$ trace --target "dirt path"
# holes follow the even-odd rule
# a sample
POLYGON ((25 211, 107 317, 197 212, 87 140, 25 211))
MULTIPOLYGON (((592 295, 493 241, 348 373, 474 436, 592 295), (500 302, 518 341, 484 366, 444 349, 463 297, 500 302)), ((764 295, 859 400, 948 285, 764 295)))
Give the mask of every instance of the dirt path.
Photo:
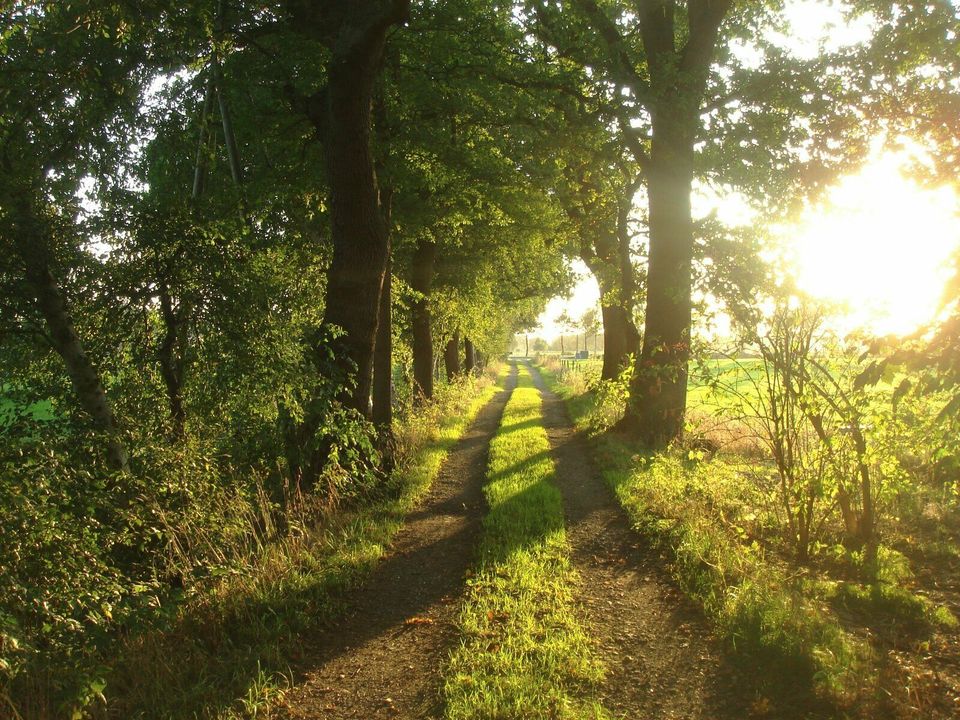
POLYGON ((441 665, 457 635, 455 623, 464 576, 473 558, 484 503, 481 489, 485 479, 489 441, 500 424, 504 406, 517 380, 515 367, 506 386, 484 407, 458 443, 451 449, 423 506, 410 515, 387 554, 364 587, 348 600, 353 611, 311 642, 303 651, 313 662, 302 670, 303 680, 285 696, 287 717, 319 719, 360 718, 427 718, 437 713, 441 665))
POLYGON ((604 705, 620 717, 718 720, 749 717, 758 707, 717 643, 710 638, 710 630, 701 612, 681 593, 662 569, 662 559, 643 549, 626 516, 593 465, 585 439, 573 430, 564 402, 547 388, 540 374, 533 368, 534 382, 542 393, 544 422, 556 464, 556 483, 564 498, 568 537, 572 547, 572 559, 582 579, 581 595, 586 611, 586 630, 598 641, 609 672, 601 696, 604 705))

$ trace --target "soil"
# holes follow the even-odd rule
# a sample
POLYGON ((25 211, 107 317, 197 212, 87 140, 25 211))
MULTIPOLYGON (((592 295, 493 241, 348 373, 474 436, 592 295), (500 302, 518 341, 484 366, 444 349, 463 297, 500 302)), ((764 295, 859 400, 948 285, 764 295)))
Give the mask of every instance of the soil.
MULTIPOLYGON (((544 422, 556 465, 555 483, 563 494, 572 559, 581 577, 580 592, 586 630, 594 639, 609 671, 600 693, 604 705, 621 718, 730 720, 748 718, 827 718, 807 705, 757 690, 764 684, 762 668, 734 665, 697 607, 684 596, 665 570, 666 560, 644 545, 592 462, 586 438, 575 432, 563 402, 547 388, 534 368, 533 377, 542 394, 544 422)), ((304 643, 303 656, 311 659, 299 668, 300 681, 285 697, 281 713, 290 719, 389 718, 431 718, 439 716, 443 664, 458 637, 456 625, 465 575, 473 561, 484 509, 483 491, 489 443, 500 424, 503 409, 516 382, 515 368, 506 387, 487 405, 447 457, 427 499, 398 533, 393 546, 364 586, 346 599, 351 610, 337 623, 304 643)))
POLYGON ((620 717, 722 720, 755 717, 827 717, 819 712, 812 712, 807 700, 773 696, 758 689, 763 669, 734 665, 719 641, 712 637, 709 624, 699 608, 682 593, 665 569, 667 561, 645 545, 633 530, 627 516, 593 464, 586 438, 574 430, 564 402, 548 389, 536 369, 532 368, 535 383, 542 394, 544 422, 556 465, 555 483, 564 497, 568 539, 572 547, 572 560, 580 575, 586 630, 597 641, 608 670, 602 693, 603 705, 620 717))
POLYGON ((312 660, 299 669, 302 680, 285 696, 282 711, 289 718, 333 719, 346 718, 424 718, 437 715, 442 664, 457 639, 456 622, 465 575, 473 559, 484 509, 482 486, 485 480, 489 442, 500 424, 504 407, 517 380, 514 368, 505 390, 500 391, 483 409, 446 458, 427 498, 407 519, 388 552, 365 585, 348 598, 349 613, 319 635, 306 641, 302 655, 312 660))

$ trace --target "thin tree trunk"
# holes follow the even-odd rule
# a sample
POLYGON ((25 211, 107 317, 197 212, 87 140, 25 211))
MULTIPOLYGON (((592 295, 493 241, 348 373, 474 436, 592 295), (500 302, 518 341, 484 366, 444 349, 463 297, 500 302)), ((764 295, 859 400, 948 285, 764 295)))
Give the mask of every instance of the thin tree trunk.
POLYGON ((412 347, 414 375, 414 398, 418 403, 433 397, 434 363, 431 320, 430 295, 434 275, 437 250, 436 244, 430 241, 420 240, 412 259, 410 287, 420 295, 411 305, 412 347))
POLYGON ((459 355, 460 337, 459 332, 455 332, 445 346, 444 354, 444 358, 447 381, 450 382, 460 375, 461 371, 459 355))
POLYGON ((380 300, 379 319, 376 340, 374 359, 373 402, 373 421, 382 433, 391 429, 393 420, 392 403, 392 287, 391 260, 389 255, 380 300))
POLYGON ((208 119, 212 111, 215 91, 215 82, 216 76, 212 67, 210 67, 200 119, 200 128, 195 167, 194 180, 192 190, 192 198, 195 200, 203 194, 206 181, 207 159, 209 140, 208 119))
POLYGON ((186 323, 182 312, 175 311, 168 287, 163 283, 159 295, 162 319, 164 324, 164 334, 158 350, 158 357, 161 375, 166 389, 171 425, 171 436, 175 439, 182 439, 185 434, 185 422, 186 416, 183 401, 183 386, 184 366, 183 357, 186 323))
POLYGON ((640 343, 640 339, 631 319, 624 308, 618 305, 600 305, 600 314, 603 319, 603 368, 599 376, 605 380, 615 380, 627 365, 627 358, 637 351, 637 347, 640 343))
POLYGON ((625 181, 619 202, 615 233, 610 232, 595 236, 592 241, 581 243, 580 256, 596 279, 600 294, 604 336, 604 359, 601 376, 605 380, 612 380, 618 377, 626 365, 628 356, 637 352, 639 345, 639 335, 633 321, 633 312, 637 283, 630 253, 630 234, 629 221, 633 206, 633 199, 642 175, 625 181))
POLYGON ((62 292, 50 269, 47 231, 43 222, 34 216, 28 200, 23 200, 20 204, 16 228, 15 248, 24 264, 26 280, 37 302, 37 306, 46 324, 53 347, 62 358, 80 404, 92 419, 94 427, 104 434, 106 444, 104 451, 108 464, 113 469, 127 474, 130 470, 128 453, 119 436, 119 430, 99 374, 87 355, 75 328, 62 292))
POLYGON ((468 338, 464 338, 465 359, 464 368, 465 373, 472 374, 474 373, 476 366, 476 354, 473 342, 468 338))
POLYGON ((621 318, 618 307, 609 305, 601 305, 601 314, 604 332, 604 338, 603 343, 604 347, 603 364, 600 379, 607 380, 615 379, 619 374, 626 355, 626 347, 623 330, 620 322, 621 318))

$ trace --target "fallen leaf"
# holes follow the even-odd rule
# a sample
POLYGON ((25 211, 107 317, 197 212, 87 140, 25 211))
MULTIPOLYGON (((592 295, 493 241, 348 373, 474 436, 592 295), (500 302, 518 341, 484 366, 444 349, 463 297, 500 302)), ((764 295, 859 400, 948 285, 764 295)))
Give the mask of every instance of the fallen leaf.
POLYGON ((405 620, 404 625, 431 625, 435 623, 435 621, 433 618, 422 616, 414 616, 405 620))

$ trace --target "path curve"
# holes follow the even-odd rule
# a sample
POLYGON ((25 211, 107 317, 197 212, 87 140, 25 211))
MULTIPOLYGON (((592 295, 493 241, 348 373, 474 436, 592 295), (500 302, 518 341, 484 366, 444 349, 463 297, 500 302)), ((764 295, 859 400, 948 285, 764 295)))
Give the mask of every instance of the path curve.
POLYGON ((286 716, 293 719, 392 718, 428 718, 438 713, 442 665, 457 637, 456 621, 466 572, 473 560, 484 508, 482 489, 486 474, 489 443, 500 424, 504 408, 516 382, 517 371, 514 367, 505 387, 490 400, 448 454, 426 500, 406 520, 387 555, 380 562, 369 580, 346 601, 352 609, 336 623, 308 642, 305 652, 312 662, 302 669, 303 680, 286 694, 284 702, 286 716))

